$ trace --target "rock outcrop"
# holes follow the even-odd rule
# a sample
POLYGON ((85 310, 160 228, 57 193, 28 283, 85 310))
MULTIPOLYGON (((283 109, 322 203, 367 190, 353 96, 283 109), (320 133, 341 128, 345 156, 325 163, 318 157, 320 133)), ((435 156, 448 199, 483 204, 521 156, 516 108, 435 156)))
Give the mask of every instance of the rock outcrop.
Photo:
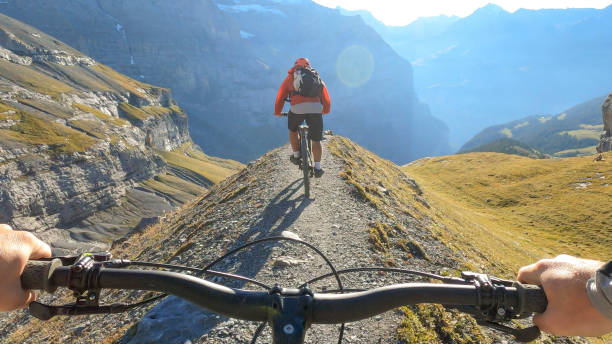
POLYGON ((604 126, 604 132, 601 137, 599 145, 597 147, 597 151, 601 153, 603 152, 612 151, 612 92, 604 102, 602 106, 602 114, 604 126))
MULTIPOLYGON (((71 236, 66 230, 78 224, 85 240, 92 238, 81 223, 97 212, 119 205, 139 183, 150 179, 166 170, 167 163, 157 152, 175 150, 190 142, 187 116, 177 105, 169 91, 133 80, 118 73, 39 31, 4 15, 0 15, 0 223, 8 223, 17 228, 36 232, 55 247, 65 247, 71 236)), ((163 193, 144 193, 139 199, 164 203, 157 206, 158 210, 169 210, 174 202, 165 202, 163 193)))

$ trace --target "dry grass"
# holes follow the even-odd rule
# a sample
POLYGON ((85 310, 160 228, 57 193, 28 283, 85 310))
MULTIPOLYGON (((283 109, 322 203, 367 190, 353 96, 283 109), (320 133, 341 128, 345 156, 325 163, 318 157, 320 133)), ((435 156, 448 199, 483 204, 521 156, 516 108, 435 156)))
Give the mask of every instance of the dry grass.
POLYGON ((217 183, 243 168, 244 165, 234 161, 210 157, 198 150, 193 148, 191 143, 187 143, 181 147, 171 152, 161 151, 156 152, 169 164, 189 170, 215 183, 217 183))
POLYGON ((496 266, 499 273, 511 277, 519 267, 538 259, 564 253, 585 257, 608 259, 612 254, 612 209, 609 205, 612 198, 612 154, 608 153, 603 161, 595 162, 592 157, 540 160, 495 153, 471 153, 460 155, 422 159, 403 168, 407 175, 415 178, 420 185, 424 186, 425 196, 432 207, 430 216, 436 221, 438 231, 444 235, 448 243, 478 259, 483 266, 496 266))
POLYGON ((72 107, 73 107, 83 112, 93 114, 99 119, 106 123, 110 123, 117 126, 124 126, 130 124, 126 120, 108 115, 99 110, 96 109, 83 104, 72 103, 72 107))
POLYGON ((52 122, 44 121, 36 116, 25 112, 19 111, 16 117, 19 121, 9 129, 0 129, 0 135, 24 143, 32 145, 49 145, 52 151, 63 152, 83 152, 95 143, 94 139, 74 129, 52 122))
POLYGON ((0 58, 0 75, 9 80, 25 88, 44 94, 50 95, 52 96, 73 91, 75 90, 70 86, 30 67, 16 64, 0 58))

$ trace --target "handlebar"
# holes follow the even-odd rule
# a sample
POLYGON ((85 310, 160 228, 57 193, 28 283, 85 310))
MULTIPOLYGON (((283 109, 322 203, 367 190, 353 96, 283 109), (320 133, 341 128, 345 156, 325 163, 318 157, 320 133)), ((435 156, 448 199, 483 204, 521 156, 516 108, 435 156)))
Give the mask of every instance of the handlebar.
MULTIPOLYGON (((101 289, 124 289, 158 291, 178 296, 215 313, 238 319, 253 321, 266 321, 273 324, 294 319, 296 311, 304 319, 303 332, 313 323, 331 324, 357 321, 382 313, 400 306, 421 303, 437 303, 458 308, 466 312, 465 307, 471 307, 473 315, 487 315, 483 323, 514 334, 519 340, 528 341, 540 335, 537 328, 521 330, 506 327, 493 322, 528 316, 535 312, 541 313, 546 309, 547 301, 544 293, 540 287, 531 285, 499 283, 499 279, 489 279, 486 275, 467 273, 468 279, 448 278, 451 284, 429 283, 396 284, 364 291, 341 294, 328 294, 314 293, 307 288, 295 289, 285 289, 275 287, 268 291, 255 291, 230 288, 189 275, 165 271, 136 270, 116 268, 126 266, 123 260, 100 263, 91 259, 65 267, 60 259, 47 261, 29 261, 21 278, 23 289, 35 289, 53 292, 60 286, 82 293, 86 291, 98 291, 95 298, 101 289)), ((53 307, 34 302, 30 307, 31 314, 45 320, 57 314, 70 315, 95 313, 96 308, 91 303, 83 304, 80 313, 75 305, 58 314, 53 307)), ((105 309, 105 313, 124 311, 121 307, 113 305, 105 309)), ((294 343, 301 343, 298 338, 294 343)))

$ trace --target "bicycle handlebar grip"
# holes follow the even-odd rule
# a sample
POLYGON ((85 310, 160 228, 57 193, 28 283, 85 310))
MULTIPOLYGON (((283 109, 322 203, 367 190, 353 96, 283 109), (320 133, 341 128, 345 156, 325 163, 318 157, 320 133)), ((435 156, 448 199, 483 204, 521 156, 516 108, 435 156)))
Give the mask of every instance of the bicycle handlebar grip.
POLYGON ((523 284, 516 282, 516 288, 518 292, 519 298, 519 315, 524 315, 528 316, 534 312, 538 313, 542 313, 546 310, 548 303, 544 290, 540 286, 525 284, 523 284))
POLYGON ((53 273, 56 268, 63 265, 60 259, 54 259, 50 261, 36 261, 32 260, 28 262, 21 276, 21 284, 23 289, 30 290, 30 289, 37 290, 44 290, 51 293, 55 291, 57 288, 52 279, 53 273))

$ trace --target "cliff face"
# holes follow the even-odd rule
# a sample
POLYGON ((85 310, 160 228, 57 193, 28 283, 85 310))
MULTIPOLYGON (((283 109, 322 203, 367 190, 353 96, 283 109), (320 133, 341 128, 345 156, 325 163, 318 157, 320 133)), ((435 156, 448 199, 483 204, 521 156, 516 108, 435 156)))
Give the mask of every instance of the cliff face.
POLYGON ((68 228, 97 212, 116 205, 137 183, 149 179, 165 170, 166 162, 154 151, 168 151, 177 148, 190 141, 186 116, 173 100, 169 91, 132 80, 122 75, 35 29, 0 14, 0 155, 0 223, 9 223, 19 228, 38 232, 58 247, 66 240, 66 234, 56 235, 59 229, 68 228))
POLYGON ((287 141, 286 123, 272 116, 273 103, 279 86, 297 56, 308 56, 324 78, 332 98, 332 115, 326 118, 326 127, 350 137, 384 157, 403 162, 422 156, 448 152, 448 131, 445 125, 430 114, 426 105, 420 103, 414 91, 411 65, 400 57, 372 30, 359 19, 344 17, 335 11, 308 1, 283 2, 262 0, 241 1, 238 5, 232 1, 192 0, 173 2, 138 0, 59 1, 17 0, 0 6, 0 11, 37 27, 111 67, 136 79, 171 88, 177 99, 190 115, 192 137, 206 152, 246 161, 250 160, 287 141))
POLYGON ((597 151, 601 153, 602 152, 612 151, 612 93, 607 98, 602 105, 602 112, 604 127, 604 132, 601 137, 599 145, 597 147, 597 151))

